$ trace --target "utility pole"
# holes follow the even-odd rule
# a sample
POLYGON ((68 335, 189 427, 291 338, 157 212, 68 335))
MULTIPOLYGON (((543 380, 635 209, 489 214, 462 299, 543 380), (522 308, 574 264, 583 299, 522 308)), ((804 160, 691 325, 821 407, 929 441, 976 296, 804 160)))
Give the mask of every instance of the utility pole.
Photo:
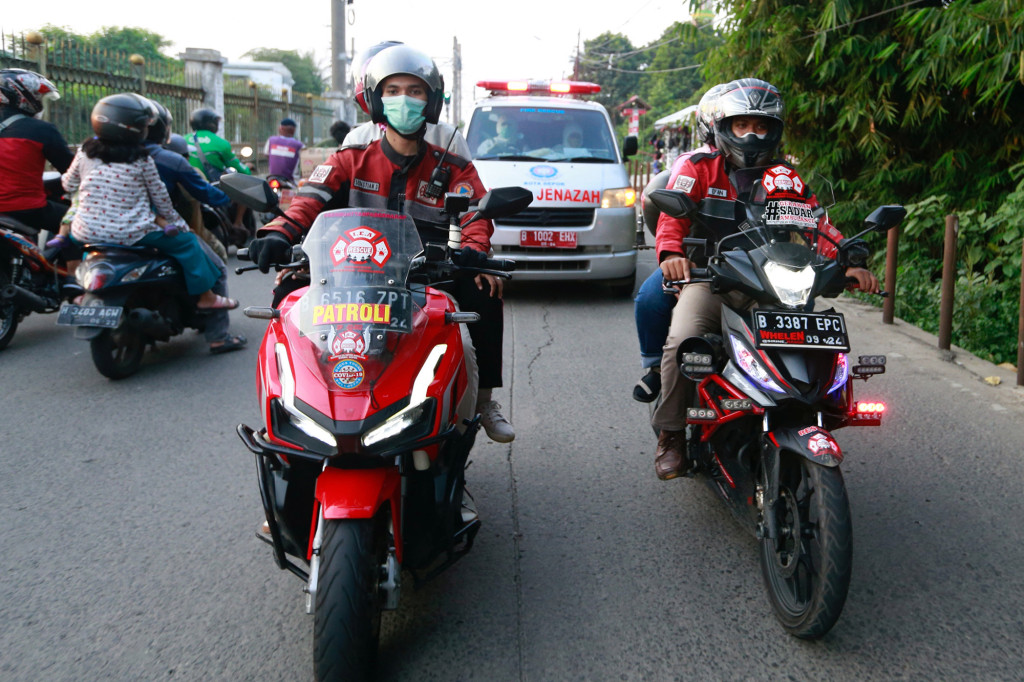
POLYGON ((345 28, 346 20, 345 16, 346 0, 331 0, 332 44, 331 90, 342 95, 347 90, 346 66, 348 59, 345 42, 345 28))
POLYGON ((453 37, 453 78, 451 100, 451 109, 449 117, 450 121, 455 127, 459 127, 461 120, 461 71, 462 67, 461 58, 461 47, 456 37, 453 37))

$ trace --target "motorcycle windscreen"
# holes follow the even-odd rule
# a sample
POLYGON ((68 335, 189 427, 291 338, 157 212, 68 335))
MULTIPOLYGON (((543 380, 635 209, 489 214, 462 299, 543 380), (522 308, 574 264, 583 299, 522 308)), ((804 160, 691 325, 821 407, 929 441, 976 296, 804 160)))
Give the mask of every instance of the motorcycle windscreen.
POLYGON ((380 353, 385 346, 376 339, 387 339, 386 332, 407 333, 412 331, 416 305, 407 284, 411 260, 422 252, 422 244, 413 220, 404 214, 384 210, 343 209, 321 213, 301 245, 309 260, 311 281, 309 289, 289 312, 304 341, 308 352, 301 355, 309 368, 323 373, 329 387, 345 390, 362 389, 373 384, 387 363, 381 361, 380 353))

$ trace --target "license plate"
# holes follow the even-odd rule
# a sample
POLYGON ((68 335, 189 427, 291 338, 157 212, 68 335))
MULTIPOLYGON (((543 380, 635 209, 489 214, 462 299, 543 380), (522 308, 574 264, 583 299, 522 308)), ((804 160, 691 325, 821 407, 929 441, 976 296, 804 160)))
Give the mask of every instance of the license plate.
POLYGON ((575 248, 577 244, 578 233, 574 231, 544 230, 520 230, 520 246, 527 247, 554 248, 575 248))
POLYGON ((119 325, 123 312, 123 308, 119 306, 82 306, 69 303, 65 303, 60 309, 56 323, 60 325, 79 326, 89 326, 115 328, 119 325))
POLYGON ((754 310, 753 316, 756 347, 761 349, 772 348, 797 349, 795 348, 822 349, 846 352, 850 350, 848 336, 844 318, 841 313, 804 313, 754 310))

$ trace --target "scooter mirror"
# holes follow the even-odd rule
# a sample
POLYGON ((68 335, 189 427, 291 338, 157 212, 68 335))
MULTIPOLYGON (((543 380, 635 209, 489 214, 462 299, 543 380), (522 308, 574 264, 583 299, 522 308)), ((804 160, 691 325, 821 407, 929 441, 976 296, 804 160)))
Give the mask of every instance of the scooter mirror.
POLYGON ((865 220, 864 225, 866 229, 873 231, 886 231, 900 224, 906 216, 907 212, 903 206, 897 205, 883 205, 874 210, 865 220))
POLYGON ((271 212, 279 203, 278 197, 265 180, 240 173, 222 175, 219 182, 221 188, 232 200, 257 212, 271 212))
POLYGON ((493 188, 480 200, 477 209, 481 217, 488 219, 513 215, 528 207, 534 199, 532 192, 522 187, 514 186, 493 188))
POLYGON ((691 198, 682 191, 676 190, 661 189, 652 191, 647 198, 660 210, 667 215, 674 218, 682 218, 687 216, 695 211, 697 207, 691 198))

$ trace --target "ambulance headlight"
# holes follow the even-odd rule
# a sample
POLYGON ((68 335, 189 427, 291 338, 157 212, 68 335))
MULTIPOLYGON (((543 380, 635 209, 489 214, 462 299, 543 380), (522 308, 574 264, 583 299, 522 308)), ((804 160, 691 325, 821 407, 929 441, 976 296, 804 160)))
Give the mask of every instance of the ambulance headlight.
POLYGON ((602 193, 601 208, 626 208, 634 206, 636 199, 636 193, 634 189, 630 187, 625 188, 605 189, 602 193))

